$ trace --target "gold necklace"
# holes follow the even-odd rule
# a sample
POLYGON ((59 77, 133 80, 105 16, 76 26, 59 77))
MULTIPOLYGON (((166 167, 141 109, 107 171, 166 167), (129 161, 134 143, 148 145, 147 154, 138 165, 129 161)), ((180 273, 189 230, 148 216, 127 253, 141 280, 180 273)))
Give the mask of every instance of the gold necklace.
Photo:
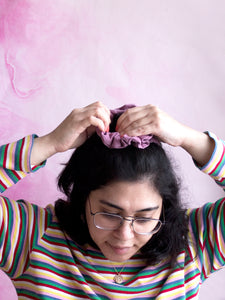
POLYGON ((117 269, 113 266, 113 267, 117 274, 115 275, 113 279, 115 283, 120 284, 123 282, 123 278, 121 274, 121 273, 123 270, 125 266, 125 264, 118 273, 117 269))

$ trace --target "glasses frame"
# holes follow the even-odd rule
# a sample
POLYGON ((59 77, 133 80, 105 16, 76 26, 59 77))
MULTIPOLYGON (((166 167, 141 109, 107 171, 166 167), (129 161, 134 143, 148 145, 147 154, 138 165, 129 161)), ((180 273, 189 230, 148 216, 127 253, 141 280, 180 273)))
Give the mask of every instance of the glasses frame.
POLYGON ((96 228, 103 230, 109 231, 113 231, 118 229, 124 222, 125 221, 131 222, 131 225, 133 230, 136 234, 145 235, 149 235, 157 233, 165 223, 165 216, 164 207, 162 204, 162 213, 163 221, 159 219, 151 218, 134 217, 130 216, 124 217, 120 215, 114 214, 113 213, 99 212, 93 213, 91 209, 90 199, 88 198, 89 205, 90 211, 91 216, 93 216, 93 222, 96 228), (95 216, 98 215, 98 214, 112 216, 120 218, 121 220, 120 224, 116 228, 112 229, 107 229, 103 228, 95 223, 95 216), (147 220, 151 220, 158 221, 157 225, 154 227, 160 226, 155 230, 153 230, 147 233, 140 233, 136 231, 135 230, 133 225, 134 221, 139 220, 143 220, 141 219, 147 220))

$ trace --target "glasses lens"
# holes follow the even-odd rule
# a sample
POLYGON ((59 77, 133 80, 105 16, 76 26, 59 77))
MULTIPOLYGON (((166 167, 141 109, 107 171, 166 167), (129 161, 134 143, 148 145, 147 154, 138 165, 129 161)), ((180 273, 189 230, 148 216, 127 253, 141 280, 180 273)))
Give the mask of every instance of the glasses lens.
POLYGON ((161 225, 162 224, 160 220, 148 219, 143 218, 139 218, 135 220, 134 219, 133 226, 134 230, 136 233, 143 234, 155 233, 160 229, 161 225))
POLYGON ((120 216, 106 213, 96 213, 94 217, 94 220, 95 226, 101 229, 109 230, 113 230, 118 228, 120 226, 122 219, 120 216))

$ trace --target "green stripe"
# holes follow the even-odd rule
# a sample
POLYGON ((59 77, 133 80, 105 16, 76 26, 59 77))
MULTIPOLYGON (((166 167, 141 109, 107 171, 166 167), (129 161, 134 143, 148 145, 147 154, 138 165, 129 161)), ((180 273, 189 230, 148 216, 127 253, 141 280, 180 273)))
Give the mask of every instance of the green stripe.
POLYGON ((36 249, 40 252, 47 255, 48 256, 54 259, 57 259, 63 261, 61 262, 73 263, 74 263, 74 262, 73 258, 69 256, 65 256, 65 254, 60 254, 52 253, 51 250, 46 249, 48 248, 44 248, 41 246, 37 246, 36 249))
POLYGON ((212 176, 217 176, 220 172, 222 168, 223 170, 223 168, 225 164, 225 157, 224 155, 221 161, 217 167, 211 175, 212 176))
MULTIPOLYGON (((48 285, 49 287, 55 289, 53 288, 57 287, 61 290, 65 292, 68 292, 72 294, 77 293, 77 294, 81 294, 85 295, 83 291, 79 290, 78 290, 75 288, 68 287, 65 285, 59 284, 59 282, 57 282, 50 280, 38 277, 37 279, 35 275, 35 277, 31 275, 26 274, 21 277, 21 280, 28 280, 36 285, 38 279, 38 285, 48 285)), ((75 280, 82 284, 82 283, 86 282, 83 280, 75 280)), ((43 288, 45 288, 44 286, 43 288)), ((74 281, 74 278, 73 279, 74 281)))
POLYGON ((52 300, 57 300, 58 298, 49 297, 45 295, 44 298, 40 295, 37 294, 32 291, 32 292, 26 289, 17 289, 17 292, 18 296, 24 297, 25 296, 29 297, 30 299, 34 299, 41 300, 39 299, 52 300))
MULTIPOLYGON (((70 271, 66 271, 58 268, 53 265, 50 264, 44 261, 40 262, 42 261, 37 260, 36 262, 35 258, 32 262, 32 267, 34 266, 40 269, 41 268, 46 269, 48 273, 49 272, 52 271, 54 273, 61 275, 66 278, 74 280, 74 273, 73 275, 70 271)), ((86 282, 83 280, 79 280, 81 283, 86 282)))
MULTIPOLYGON (((13 266, 11 273, 11 277, 12 276, 15 274, 21 255, 22 251, 25 252, 24 245, 28 247, 29 247, 27 243, 23 242, 26 241, 27 229, 27 214, 23 206, 20 205, 21 211, 21 219, 20 217, 21 225, 20 223, 21 232, 16 232, 16 234, 19 234, 18 239, 19 243, 18 246, 17 251, 15 254, 13 266)), ((20 210, 18 207, 18 214, 20 214, 20 210)), ((15 236, 15 233, 14 234, 15 236)))
POLYGON ((6 169, 5 170, 5 171, 10 178, 14 183, 18 182, 19 180, 15 175, 12 170, 6 169))
POLYGON ((13 224, 13 215, 12 206, 8 199, 6 198, 5 197, 6 202, 6 206, 7 206, 9 212, 8 213, 8 238, 6 241, 6 236, 4 237, 5 239, 6 245, 5 250, 5 254, 2 260, 2 265, 4 266, 7 260, 11 247, 11 235, 13 224))
POLYGON ((3 163, 5 151, 6 145, 4 145, 0 147, 0 166, 3 166, 3 163))
POLYGON ((20 170, 19 164, 20 162, 20 155, 19 155, 21 151, 22 141, 22 139, 20 140, 16 143, 15 158, 15 170, 20 170))

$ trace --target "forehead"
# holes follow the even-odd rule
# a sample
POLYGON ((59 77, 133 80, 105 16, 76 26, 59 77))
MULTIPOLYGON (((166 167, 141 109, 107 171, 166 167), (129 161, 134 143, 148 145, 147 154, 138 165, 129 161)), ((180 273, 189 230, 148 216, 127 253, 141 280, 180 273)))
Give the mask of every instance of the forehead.
POLYGON ((125 182, 115 182, 107 185, 97 190, 91 192, 90 199, 93 204, 100 205, 104 205, 105 202, 113 204, 119 207, 123 210, 128 211, 136 211, 147 208, 157 206, 161 207, 162 199, 158 192, 154 187, 150 185, 148 181, 129 182, 125 182))

